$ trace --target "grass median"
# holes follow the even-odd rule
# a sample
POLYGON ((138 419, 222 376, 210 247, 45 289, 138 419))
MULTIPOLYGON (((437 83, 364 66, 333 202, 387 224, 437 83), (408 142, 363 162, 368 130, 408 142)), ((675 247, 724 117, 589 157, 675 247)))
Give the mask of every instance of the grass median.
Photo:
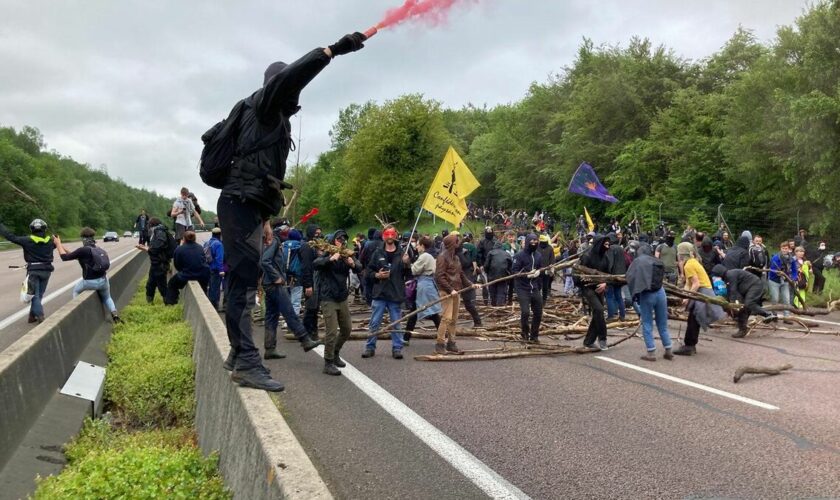
POLYGON ((109 419, 87 420, 80 435, 64 448, 69 465, 58 475, 39 480, 35 498, 51 499, 76 498, 193 498, 226 499, 231 497, 218 474, 216 456, 204 457, 197 446, 193 426, 195 407, 194 365, 192 359, 192 331, 184 320, 182 306, 166 307, 160 304, 149 305, 145 303, 144 283, 141 284, 131 303, 123 312, 124 323, 116 326, 108 348, 109 361, 105 383, 105 401, 109 419))

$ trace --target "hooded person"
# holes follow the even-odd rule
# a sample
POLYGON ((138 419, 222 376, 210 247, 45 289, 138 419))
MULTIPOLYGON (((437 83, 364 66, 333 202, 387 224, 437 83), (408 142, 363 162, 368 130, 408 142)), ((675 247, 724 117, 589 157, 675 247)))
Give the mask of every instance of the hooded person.
POLYGON ((156 289, 163 299, 166 299, 167 277, 171 262, 177 243, 173 236, 159 218, 153 216, 149 221, 149 237, 146 245, 139 244, 135 247, 148 253, 150 264, 146 287, 146 299, 149 304, 153 303, 156 289))
MULTIPOLYGON (((303 324, 312 340, 318 341, 318 323, 319 301, 317 294, 317 275, 313 264, 315 259, 320 255, 320 252, 307 243, 322 239, 322 232, 319 225, 311 223, 306 226, 303 242, 300 246, 299 254, 300 258, 300 277, 295 283, 302 287, 303 294, 301 298, 304 306, 303 324)), ((292 238, 292 230, 290 230, 290 241, 292 238)))
POLYGON ((53 264, 53 254, 56 246, 52 238, 46 234, 47 228, 46 222, 40 219, 35 219, 29 224, 30 236, 18 236, 13 233, 4 225, 0 222, 0 234, 9 241, 22 247, 24 260, 26 262, 28 295, 32 297, 30 302, 29 323, 43 321, 45 316, 42 301, 51 275, 54 270, 53 264))
MULTIPOLYGON (((290 185, 284 182, 287 155, 292 147, 290 119, 298 110, 301 91, 336 57, 361 49, 366 38, 362 33, 352 33, 326 48, 316 48, 290 64, 272 63, 265 72, 263 86, 251 95, 237 103, 232 112, 237 112, 236 148, 242 151, 232 166, 225 164, 226 171, 213 172, 212 179, 222 186, 217 208, 227 266, 226 309, 225 319, 231 350, 223 366, 233 371, 232 381, 244 386, 273 391, 282 391, 284 386, 272 378, 260 359, 259 349, 254 345, 250 319, 259 280, 259 264, 262 244, 272 240, 269 217, 279 212, 283 202, 282 190, 290 185)), ((203 136, 208 145, 219 144, 213 140, 225 126, 225 121, 218 123, 203 136)))
POLYGON ((634 302, 637 304, 642 325, 642 331, 647 353, 640 358, 647 361, 656 361, 656 349, 653 333, 653 327, 654 319, 665 352, 664 357, 669 360, 673 359, 672 344, 668 329, 668 316, 667 299, 663 285, 665 274, 664 264, 658 259, 651 255, 652 249, 648 244, 642 243, 637 250, 635 258, 626 272, 627 285, 634 302))
MULTIPOLYGON (((484 229, 484 237, 478 242, 477 249, 478 254, 477 258, 480 268, 486 260, 487 256, 494 247, 497 241, 492 227, 487 225, 484 229)), ((486 268, 481 270, 486 272, 486 268)))
POLYGON ((719 251, 715 246, 711 238, 707 236, 704 236, 701 243, 697 248, 697 256, 707 275, 711 273, 711 271, 715 265, 720 264, 722 260, 719 251))
MULTIPOLYGON (((576 284, 581 290, 581 295, 591 314, 591 317, 587 333, 584 339, 584 348, 607 350, 607 328, 604 313, 603 297, 607 288, 606 283, 597 284, 584 282, 581 278, 576 278, 576 284), (595 344, 596 338, 599 343, 597 348, 595 344)), ((580 257, 580 264, 594 270, 609 273, 610 263, 607 254, 611 245, 610 239, 604 235, 596 235, 589 249, 580 257)))
MULTIPOLYGON (((474 245, 469 244, 472 248, 467 247, 467 234, 463 238, 459 238, 459 245, 457 252, 464 273, 468 279, 468 283, 464 283, 465 287, 481 281, 483 283, 484 279, 479 280, 479 275, 475 274, 478 267, 475 257, 475 252, 474 245)), ((461 300, 473 320, 473 328, 479 328, 483 326, 480 315, 475 304, 477 296, 476 291, 472 289, 461 294, 461 300)), ((485 305, 489 305, 489 293, 487 287, 482 287, 482 292, 484 296, 485 305)))
POLYGON ((656 247, 655 257, 661 260, 664 267, 665 277, 665 281, 672 284, 676 284, 678 272, 677 269, 677 250, 675 247, 675 238, 674 234, 669 232, 664 236, 664 241, 656 247))
POLYGON ((726 254, 721 263, 726 269, 743 269, 750 265, 750 255, 749 250, 751 242, 751 238, 745 234, 739 237, 734 246, 729 249, 726 254))
MULTIPOLYGON (((617 234, 610 232, 607 236, 610 240, 610 247, 606 255, 609 262, 609 268, 608 273, 614 275, 622 275, 626 273, 627 267, 625 252, 621 245, 617 234)), ((611 284, 607 286, 606 294, 607 308, 608 312, 607 317, 607 321, 617 319, 623 322, 626 318, 626 310, 622 293, 622 285, 615 285, 611 284)))
MULTIPOLYGON (((504 248, 502 243, 497 241, 492 249, 488 254, 483 266, 488 276, 488 281, 492 282, 497 279, 510 275, 512 264, 512 257, 504 248)), ((489 285, 489 292, 492 306, 504 306, 506 302, 506 294, 508 287, 508 283, 502 282, 489 285)))
POLYGON ((541 267, 543 267, 542 257, 538 251, 539 240, 536 234, 530 233, 525 238, 523 248, 514 257, 511 272, 518 276, 514 278, 517 298, 520 308, 520 316, 521 336, 524 341, 539 342, 539 328, 541 323, 543 302, 542 297, 541 267))
POLYGON ((435 280, 442 303, 443 311, 441 315, 441 322, 437 334, 435 349, 435 354, 462 354, 455 341, 456 337, 457 319, 460 300, 459 291, 471 285, 469 278, 463 271, 458 253, 459 249, 459 235, 452 233, 443 238, 443 250, 437 257, 435 265, 435 280))
POLYGON ((748 322, 750 315, 754 314, 763 317, 765 321, 775 321, 777 316, 761 308, 764 292, 764 286, 760 278, 749 272, 742 269, 728 269, 720 263, 713 268, 713 276, 719 277, 726 283, 729 303, 740 303, 744 305, 734 316, 738 324, 738 331, 731 336, 737 338, 745 337, 748 331, 748 322))
MULTIPOLYGON (((341 375, 339 368, 345 367, 346 363, 340 358, 340 350, 352 332, 352 320, 348 305, 349 289, 347 284, 350 272, 361 272, 362 265, 354 256, 342 256, 340 252, 324 253, 315 259, 313 264, 318 274, 317 284, 320 307, 324 317, 325 327, 324 354, 325 365, 323 372, 329 375, 341 375)), ((337 229, 328 242, 342 249, 348 240, 348 234, 342 229, 337 229)))

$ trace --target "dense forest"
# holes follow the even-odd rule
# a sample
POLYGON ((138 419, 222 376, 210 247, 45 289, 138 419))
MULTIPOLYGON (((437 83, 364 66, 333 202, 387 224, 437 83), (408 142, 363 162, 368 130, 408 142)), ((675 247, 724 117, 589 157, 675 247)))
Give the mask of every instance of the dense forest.
POLYGON ((104 172, 79 163, 56 152, 47 152, 43 138, 37 129, 25 127, 19 131, 0 127, 0 221, 19 234, 28 234, 28 224, 35 218, 45 219, 52 231, 70 237, 77 237, 81 227, 88 226, 96 229, 100 235, 107 230, 122 232, 131 229, 141 208, 145 208, 149 214, 161 217, 170 209, 172 200, 150 191, 130 187, 121 181, 112 179, 104 172))
POLYGON ((332 147, 314 165, 292 168, 286 178, 302 190, 292 213, 301 213, 317 205, 323 224, 332 227, 368 223, 378 214, 403 221, 411 221, 448 146, 453 145, 483 184, 470 198, 476 203, 511 208, 545 209, 559 219, 572 220, 586 206, 595 218, 638 216, 649 230, 661 218, 674 227, 688 223, 708 228, 721 213, 734 231, 747 228, 770 235, 792 235, 798 224, 828 238, 840 231, 840 177, 840 1, 813 4, 790 26, 779 27, 774 41, 762 45, 748 29, 739 29, 719 51, 700 61, 686 61, 666 47, 653 47, 648 40, 635 38, 624 46, 600 46, 591 40, 583 40, 575 60, 544 82, 532 84, 521 101, 489 108, 470 105, 454 111, 420 95, 407 95, 382 103, 353 104, 342 110, 331 132, 332 147), (620 203, 608 204, 567 193, 571 175, 582 161, 588 161, 620 203))

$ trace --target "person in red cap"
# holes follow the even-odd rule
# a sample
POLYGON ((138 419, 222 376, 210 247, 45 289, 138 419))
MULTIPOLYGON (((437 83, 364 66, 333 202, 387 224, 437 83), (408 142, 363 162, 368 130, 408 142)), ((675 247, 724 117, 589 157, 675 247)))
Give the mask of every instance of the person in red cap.
MULTIPOLYGON (((401 319, 401 306, 405 299, 405 282, 406 266, 410 260, 407 254, 403 254, 396 243, 398 234, 395 228, 389 227, 383 231, 384 246, 376 250, 370 258, 367 268, 374 278, 374 282, 371 294, 372 298, 372 314, 368 329, 372 333, 379 330, 386 308, 389 315, 389 322, 393 323, 401 319)), ((392 355, 394 359, 403 359, 403 333, 396 324, 391 330, 392 348, 392 355)), ((375 355, 377 336, 373 335, 368 338, 362 358, 369 358, 375 355)))

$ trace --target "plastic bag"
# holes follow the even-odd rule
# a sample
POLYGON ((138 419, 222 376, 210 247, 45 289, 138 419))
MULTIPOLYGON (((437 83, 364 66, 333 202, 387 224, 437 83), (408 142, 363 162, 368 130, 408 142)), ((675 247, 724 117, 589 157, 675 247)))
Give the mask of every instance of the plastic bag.
POLYGON ((26 303, 30 303, 34 297, 34 292, 33 288, 30 283, 28 275, 22 282, 20 292, 20 298, 21 302, 26 303))

